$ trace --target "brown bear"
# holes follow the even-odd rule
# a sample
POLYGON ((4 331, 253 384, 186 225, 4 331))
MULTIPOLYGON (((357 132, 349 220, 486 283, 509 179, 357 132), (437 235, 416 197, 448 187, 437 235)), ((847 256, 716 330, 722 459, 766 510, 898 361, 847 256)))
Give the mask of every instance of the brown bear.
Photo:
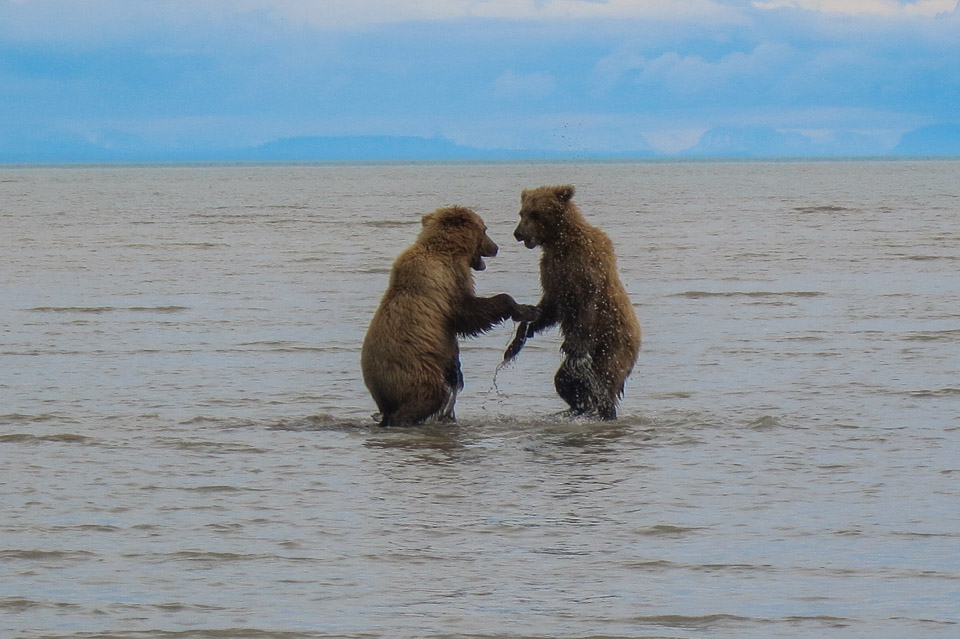
POLYGON ((603 420, 616 419, 618 400, 623 395, 625 382, 636 361, 641 341, 641 328, 628 295, 619 278, 613 246, 608 236, 601 230, 587 223, 572 200, 574 186, 543 186, 524 190, 521 197, 520 221, 513 235, 528 248, 542 247, 540 272, 543 294, 538 306, 541 315, 535 321, 519 325, 516 336, 504 354, 504 363, 512 360, 522 348, 526 339, 559 323, 563 340, 561 348, 564 358, 554 380, 556 390, 574 414, 596 413, 603 420))
POLYGON ((459 357, 458 336, 477 336, 508 318, 518 321, 533 321, 539 316, 536 307, 518 304, 510 295, 500 294, 487 298, 476 297, 471 269, 481 271, 485 269, 483 258, 497 255, 498 247, 486 234, 486 227, 480 216, 465 207, 453 206, 437 210, 422 217, 422 228, 414 244, 401 253, 393 265, 388 287, 370 324, 362 347, 361 364, 364 381, 381 414, 380 426, 402 426, 420 423, 431 417, 454 422, 454 403, 463 383, 459 357))

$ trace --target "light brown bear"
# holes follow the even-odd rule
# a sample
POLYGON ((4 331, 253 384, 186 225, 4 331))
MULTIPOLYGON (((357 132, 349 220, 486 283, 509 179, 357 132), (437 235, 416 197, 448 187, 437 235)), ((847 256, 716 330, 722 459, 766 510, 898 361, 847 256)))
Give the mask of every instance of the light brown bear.
POLYGON ((521 324, 513 341, 505 352, 504 361, 510 361, 520 352, 526 339, 559 323, 563 341, 561 348, 564 358, 554 380, 558 395, 568 403, 572 414, 596 413, 603 420, 616 419, 618 402, 624 391, 625 380, 633 369, 641 342, 641 328, 628 295, 619 278, 613 246, 604 232, 586 222, 572 199, 575 190, 572 185, 542 187, 524 190, 521 197, 520 221, 513 235, 528 248, 542 247, 540 274, 543 294, 538 306, 541 315, 533 322, 521 324))
POLYGON ((536 307, 518 304, 510 295, 500 294, 487 298, 476 297, 472 270, 485 270, 483 258, 497 255, 498 247, 486 234, 486 227, 480 216, 465 207, 453 206, 437 210, 422 217, 422 228, 414 244, 401 253, 393 265, 388 287, 370 324, 362 347, 361 364, 364 381, 381 413, 380 426, 402 426, 420 423, 432 417, 445 421, 455 421, 454 406, 457 394, 463 387, 457 336, 476 336, 508 318, 518 321, 533 321, 539 316, 536 307))

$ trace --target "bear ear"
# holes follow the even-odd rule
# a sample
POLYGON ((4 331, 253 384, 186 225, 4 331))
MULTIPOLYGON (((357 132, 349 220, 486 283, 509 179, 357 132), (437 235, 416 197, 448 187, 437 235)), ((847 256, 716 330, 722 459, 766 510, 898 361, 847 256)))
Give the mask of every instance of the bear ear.
POLYGON ((572 185, 565 185, 556 187, 555 192, 557 197, 560 201, 565 203, 570 201, 574 195, 575 191, 575 187, 572 185))
POLYGON ((437 217, 438 222, 445 228, 457 228, 469 225, 476 216, 473 211, 463 206, 458 205, 454 205, 437 210, 434 213, 437 217))
POLYGON ((434 218, 434 212, 432 212, 422 216, 421 221, 422 226, 426 227, 434 218))
POLYGON ((521 195, 521 203, 523 203, 529 198, 530 194, 530 190, 528 189, 523 189, 521 195))

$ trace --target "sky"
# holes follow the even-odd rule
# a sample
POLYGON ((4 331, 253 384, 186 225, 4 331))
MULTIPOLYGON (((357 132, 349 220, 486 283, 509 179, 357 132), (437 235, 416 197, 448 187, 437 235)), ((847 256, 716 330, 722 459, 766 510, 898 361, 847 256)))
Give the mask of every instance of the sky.
POLYGON ((870 155, 894 152, 907 136, 950 137, 960 131, 960 15, 956 0, 173 0, 0 0, 0 161, 77 159, 94 151, 125 157, 188 157, 215 151, 237 152, 280 139, 321 136, 412 136, 435 138, 478 149, 591 155, 644 154, 725 154, 870 155))

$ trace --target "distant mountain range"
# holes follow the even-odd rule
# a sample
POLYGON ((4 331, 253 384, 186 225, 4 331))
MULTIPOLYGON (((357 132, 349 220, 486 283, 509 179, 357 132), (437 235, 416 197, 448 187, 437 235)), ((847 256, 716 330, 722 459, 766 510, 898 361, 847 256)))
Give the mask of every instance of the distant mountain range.
POLYGON ((100 143, 81 139, 45 140, 28 150, 0 149, 0 163, 61 163, 152 162, 375 162, 400 161, 467 161, 584 159, 652 157, 654 153, 648 150, 623 154, 564 152, 544 150, 520 150, 484 149, 461 145, 442 137, 388 136, 315 136, 278 139, 255 147, 227 149, 209 148, 165 149, 140 149, 129 139, 100 143))
POLYGON ((99 143, 81 139, 45 140, 29 150, 18 150, 0 147, 0 163, 44 163, 177 162, 375 162, 400 161, 468 161, 582 159, 596 159, 616 157, 649 157, 654 154, 650 151, 623 154, 559 152, 555 151, 484 149, 461 145, 443 137, 387 136, 316 136, 278 139, 255 147, 227 149, 210 148, 162 149, 138 149, 136 144, 128 140, 99 143))
POLYGON ((649 149, 615 153, 545 150, 511 150, 483 149, 461 145, 442 137, 388 136, 341 136, 284 138, 253 147, 234 149, 199 148, 176 150, 162 149, 150 150, 138 149, 134 141, 124 139, 124 143, 101 144, 85 140, 47 140, 29 150, 0 149, 0 163, 202 162, 324 162, 554 160, 637 159, 660 158, 776 158, 893 156, 960 156, 960 124, 941 124, 919 128, 905 134, 894 148, 874 137, 852 132, 839 134, 826 141, 814 139, 798 132, 756 127, 721 127, 706 131, 694 147, 672 154, 659 154, 649 149))
POLYGON ((428 138, 407 136, 340 136, 336 137, 299 137, 276 140, 245 151, 246 159, 257 161, 351 161, 435 160, 496 159, 515 152, 483 150, 459 145, 443 137, 428 138))
MULTIPOLYGON (((890 147, 876 138, 852 132, 844 132, 826 140, 817 140, 798 132, 755 127, 722 127, 709 130, 702 135, 697 145, 680 153, 685 156, 702 157, 754 158, 855 157, 867 157, 891 155, 890 147)), ((960 154, 960 145, 956 150, 960 154)))
POLYGON ((546 150, 521 150, 487 149, 459 145, 443 137, 428 138, 408 136, 344 136, 340 137, 299 137, 276 140, 243 152, 245 161, 329 161, 340 162, 363 161, 395 161, 516 160, 583 159, 654 157, 654 153, 648 150, 628 152, 624 154, 569 152, 546 150))
POLYGON ((794 131, 782 131, 770 128, 746 127, 722 127, 709 130, 702 135, 697 145, 680 153, 681 156, 750 158, 777 157, 880 157, 884 156, 901 157, 960 157, 960 125, 949 124, 922 127, 904 134, 898 144, 892 148, 877 137, 854 132, 842 132, 826 140, 818 140, 794 131))

